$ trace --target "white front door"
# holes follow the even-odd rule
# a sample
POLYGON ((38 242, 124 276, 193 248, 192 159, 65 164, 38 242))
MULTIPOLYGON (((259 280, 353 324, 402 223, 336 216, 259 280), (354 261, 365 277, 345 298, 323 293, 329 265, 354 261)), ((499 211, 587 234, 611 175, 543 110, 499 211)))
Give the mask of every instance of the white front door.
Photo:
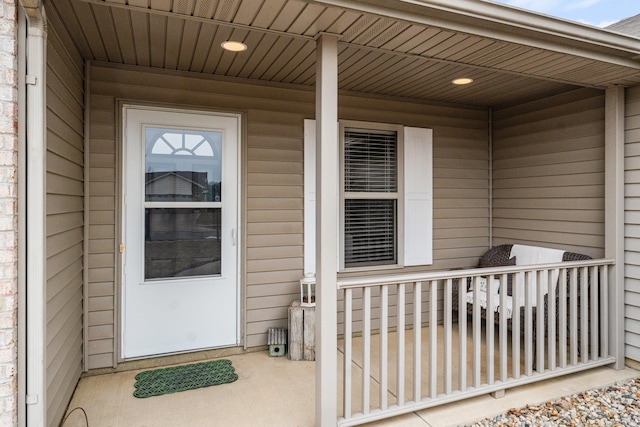
POLYGON ((123 112, 124 131, 123 170, 124 177, 123 198, 123 292, 122 357, 126 359, 211 348, 237 345, 239 341, 238 298, 238 156, 240 116, 133 106, 125 106, 123 112))

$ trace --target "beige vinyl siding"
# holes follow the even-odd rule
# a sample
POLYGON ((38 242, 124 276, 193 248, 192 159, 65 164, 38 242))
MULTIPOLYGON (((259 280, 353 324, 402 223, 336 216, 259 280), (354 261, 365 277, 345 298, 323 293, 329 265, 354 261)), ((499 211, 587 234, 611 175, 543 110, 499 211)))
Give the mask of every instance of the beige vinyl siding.
POLYGON ((563 249, 598 257, 604 256, 604 95, 602 91, 591 89, 582 89, 517 106, 494 111, 493 128, 493 244, 522 243, 563 249))
POLYGON ((90 98, 90 111, 88 148, 89 152, 89 191, 88 197, 89 209, 89 225, 88 294, 87 298, 88 324, 85 328, 88 345, 88 353, 87 368, 107 367, 115 365, 116 333, 114 321, 116 314, 115 273, 116 247, 120 243, 116 241, 116 152, 114 123, 116 118, 113 98, 92 94, 90 98))
POLYGON ((83 184, 84 176, 83 130, 84 62, 67 38, 66 30, 53 9, 48 9, 47 90, 47 168, 46 183, 47 229, 46 252, 47 256, 46 313, 46 389, 47 425, 56 426, 60 423, 82 371, 83 327, 83 184))
POLYGON ((625 141, 625 298, 625 356, 636 361, 640 361, 640 87, 626 90, 625 141))
MULTIPOLYGON (((288 306, 299 294, 298 283, 302 276, 303 262, 303 133, 302 123, 305 117, 312 115, 313 107, 306 102, 292 109, 284 99, 274 104, 272 111, 249 109, 246 120, 247 137, 246 164, 246 254, 245 258, 246 278, 246 323, 245 340, 248 347, 266 344, 266 332, 269 327, 286 327, 288 306)), ((313 93, 304 93, 307 100, 313 100, 313 93)), ((252 105, 251 101, 244 99, 248 104, 252 105)))
MULTIPOLYGON (((244 339, 247 347, 265 346, 268 327, 286 327, 288 304, 299 297, 299 281, 303 275, 303 120, 314 116, 314 91, 281 86, 258 86, 242 80, 222 80, 191 74, 94 63, 91 72, 90 178, 90 250, 89 327, 90 343, 101 343, 100 349, 90 346, 89 365, 91 369, 111 365, 114 348, 112 339, 119 317, 112 313, 120 283, 119 273, 110 263, 118 244, 119 201, 113 195, 118 161, 114 155, 120 139, 116 133, 116 101, 155 103, 181 108, 203 108, 213 111, 237 111, 245 113, 246 144, 241 151, 243 167, 242 213, 244 232, 242 259, 242 283, 244 339), (94 164, 99 149, 100 168, 94 164), (106 178, 96 181, 97 170, 106 178)), ((489 208, 487 114, 485 110, 402 102, 345 95, 340 98, 340 119, 392 123, 434 129, 434 263, 429 269, 442 269, 475 265, 489 243, 489 208)))

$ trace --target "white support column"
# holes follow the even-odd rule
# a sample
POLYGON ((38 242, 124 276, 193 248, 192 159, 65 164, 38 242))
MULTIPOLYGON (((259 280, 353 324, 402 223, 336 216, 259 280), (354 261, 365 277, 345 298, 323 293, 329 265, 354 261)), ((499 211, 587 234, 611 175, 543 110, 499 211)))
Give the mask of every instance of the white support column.
POLYGON ((322 33, 317 36, 316 65, 316 193, 317 197, 316 212, 316 273, 317 277, 316 342, 316 427, 335 426, 337 421, 337 280, 336 264, 337 254, 337 233, 338 227, 336 215, 338 204, 336 194, 338 170, 339 166, 337 144, 338 102, 338 36, 330 34, 322 33))
POLYGON ((616 357, 615 369, 623 369, 625 360, 624 347, 624 183, 624 119, 625 109, 624 98, 625 90, 621 87, 611 87, 606 90, 605 113, 605 257, 616 260, 615 267, 609 269, 609 346, 610 354, 616 357))

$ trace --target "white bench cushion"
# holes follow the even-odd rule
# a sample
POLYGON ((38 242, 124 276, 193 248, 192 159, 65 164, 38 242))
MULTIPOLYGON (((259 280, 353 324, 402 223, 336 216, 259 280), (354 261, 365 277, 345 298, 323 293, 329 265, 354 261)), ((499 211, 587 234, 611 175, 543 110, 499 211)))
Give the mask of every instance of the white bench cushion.
MULTIPOLYGON (((542 264, 562 263, 565 251, 542 247, 514 244, 511 249, 510 258, 516 257, 516 266, 542 264)), ((523 306, 525 299, 525 285, 523 277, 520 273, 514 276, 515 281, 514 285, 517 286, 517 293, 519 297, 519 306, 523 306)), ((537 294, 536 289, 531 282, 528 287, 529 291, 529 297, 532 302, 532 306, 537 306, 537 294)), ((539 286, 541 286, 543 291, 543 295, 547 295, 548 289, 547 280, 543 279, 539 286)), ((553 271, 551 279, 553 283, 557 282, 559 271, 553 271)), ((530 276, 530 282, 534 278, 530 276)))

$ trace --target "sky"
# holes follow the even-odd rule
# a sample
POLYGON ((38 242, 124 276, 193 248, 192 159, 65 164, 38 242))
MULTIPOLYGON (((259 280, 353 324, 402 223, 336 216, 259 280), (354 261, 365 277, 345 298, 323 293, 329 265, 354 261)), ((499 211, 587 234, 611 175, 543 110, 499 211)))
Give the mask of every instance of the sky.
POLYGON ((621 20, 635 15, 640 14, 640 0, 492 0, 492 1, 538 12, 549 15, 600 27, 604 27, 621 20))

